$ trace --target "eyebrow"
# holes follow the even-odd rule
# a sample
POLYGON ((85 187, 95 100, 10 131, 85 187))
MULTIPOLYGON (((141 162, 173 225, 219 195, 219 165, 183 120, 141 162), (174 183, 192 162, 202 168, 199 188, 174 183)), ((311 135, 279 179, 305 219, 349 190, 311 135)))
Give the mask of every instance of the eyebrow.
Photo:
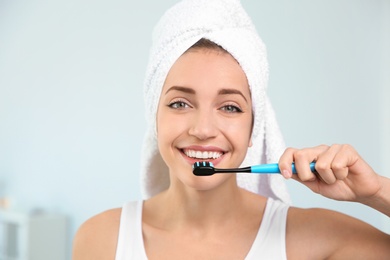
POLYGON ((196 93, 195 90, 194 90, 191 88, 179 86, 172 86, 172 87, 168 89, 165 93, 166 94, 171 91, 174 90, 179 91, 190 94, 194 94, 196 93))
MULTIPOLYGON (((244 96, 242 92, 236 89, 225 88, 220 90, 219 89, 218 95, 226 95, 237 94, 243 97, 246 102, 247 102, 247 100, 245 96, 244 96)), ((165 93, 166 94, 169 92, 174 90, 179 91, 190 94, 196 94, 195 90, 191 88, 180 86, 172 86, 172 87, 168 89, 165 93)))
POLYGON ((217 93, 220 95, 224 95, 237 94, 242 96, 247 103, 247 100, 241 91, 240 91, 236 89, 222 89, 217 93))

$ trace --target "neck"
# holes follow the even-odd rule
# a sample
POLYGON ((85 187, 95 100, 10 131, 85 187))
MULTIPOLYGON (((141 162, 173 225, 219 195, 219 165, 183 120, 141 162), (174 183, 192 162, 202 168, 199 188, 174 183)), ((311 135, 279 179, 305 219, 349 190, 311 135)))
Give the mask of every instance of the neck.
POLYGON ((182 185, 173 185, 166 191, 149 201, 154 210, 159 213, 155 215, 157 222, 169 229, 188 227, 199 229, 204 229, 232 221, 238 221, 246 211, 245 208, 255 200, 260 197, 242 189, 237 186, 234 177, 234 181, 229 181, 213 189, 205 190, 197 190, 186 187, 182 185))
POLYGON ((232 215, 235 212, 237 212, 241 205, 242 197, 242 190, 236 186, 230 185, 226 185, 212 190, 202 191, 188 190, 184 191, 174 190, 170 190, 166 193, 170 198, 172 202, 171 206, 180 215, 190 221, 199 222, 197 223, 212 221, 218 221, 232 215))

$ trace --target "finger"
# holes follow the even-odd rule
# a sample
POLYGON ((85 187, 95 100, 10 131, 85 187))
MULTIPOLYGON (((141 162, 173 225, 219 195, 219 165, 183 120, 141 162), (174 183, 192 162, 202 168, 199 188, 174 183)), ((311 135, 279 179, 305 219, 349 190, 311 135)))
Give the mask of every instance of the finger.
POLYGON ((339 151, 335 156, 332 162, 332 166, 331 166, 336 179, 341 180, 345 179, 348 176, 349 172, 349 167, 355 163, 358 157, 356 152, 351 146, 347 145, 342 145, 339 150, 339 151))
POLYGON ((298 176, 294 175, 292 178, 300 183, 301 183, 306 186, 311 190, 316 193, 319 193, 320 191, 320 187, 319 183, 321 182, 320 178, 316 178, 315 180, 309 181, 302 181, 298 176))
POLYGON ((279 160, 279 167, 280 171, 283 176, 283 177, 287 179, 292 177, 293 175, 291 166, 293 162, 293 156, 294 152, 298 149, 291 148, 287 148, 282 155, 279 160))
POLYGON ((295 163, 296 173, 296 177, 300 180, 304 182, 311 181, 315 181, 317 178, 317 176, 312 172, 308 166, 310 164, 310 160, 304 161, 300 160, 296 160, 295 163))
POLYGON ((316 164, 316 170, 318 174, 323 181, 324 182, 328 184, 332 184, 336 182, 337 181, 337 177, 336 177, 334 172, 333 165, 334 159, 337 154, 340 153, 341 146, 339 145, 333 145, 328 148, 328 149, 318 156, 316 164))
POLYGON ((319 147, 316 147, 312 148, 299 150, 294 153, 294 160, 295 166, 297 173, 298 178, 302 181, 312 181, 316 180, 316 175, 311 171, 310 167, 310 163, 314 161, 315 160, 320 149, 319 147))

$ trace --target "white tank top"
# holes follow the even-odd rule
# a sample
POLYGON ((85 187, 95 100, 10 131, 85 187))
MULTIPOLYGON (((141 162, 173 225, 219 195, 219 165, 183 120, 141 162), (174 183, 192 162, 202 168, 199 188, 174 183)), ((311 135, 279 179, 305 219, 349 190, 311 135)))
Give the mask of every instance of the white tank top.
MULTIPOLYGON (((287 259, 286 252, 286 224, 288 208, 289 206, 279 201, 268 198, 263 218, 259 230, 250 250, 245 258, 246 260, 263 259, 272 259, 276 260, 281 259, 287 259)), ((143 201, 133 201, 124 204, 121 215, 116 256, 115 260, 140 260, 147 259, 143 241, 142 228, 142 209, 143 201)))

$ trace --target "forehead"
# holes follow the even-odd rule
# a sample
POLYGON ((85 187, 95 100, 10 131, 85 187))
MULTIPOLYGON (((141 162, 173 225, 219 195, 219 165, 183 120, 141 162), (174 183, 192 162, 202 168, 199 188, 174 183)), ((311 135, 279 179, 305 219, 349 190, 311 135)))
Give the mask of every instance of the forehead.
POLYGON ((204 85, 211 87, 239 88, 248 92, 249 94, 249 87, 246 75, 239 64, 234 58, 234 57, 224 50, 205 48, 191 48, 177 59, 169 71, 163 88, 166 88, 173 85, 184 85, 190 87, 194 87, 204 85))

